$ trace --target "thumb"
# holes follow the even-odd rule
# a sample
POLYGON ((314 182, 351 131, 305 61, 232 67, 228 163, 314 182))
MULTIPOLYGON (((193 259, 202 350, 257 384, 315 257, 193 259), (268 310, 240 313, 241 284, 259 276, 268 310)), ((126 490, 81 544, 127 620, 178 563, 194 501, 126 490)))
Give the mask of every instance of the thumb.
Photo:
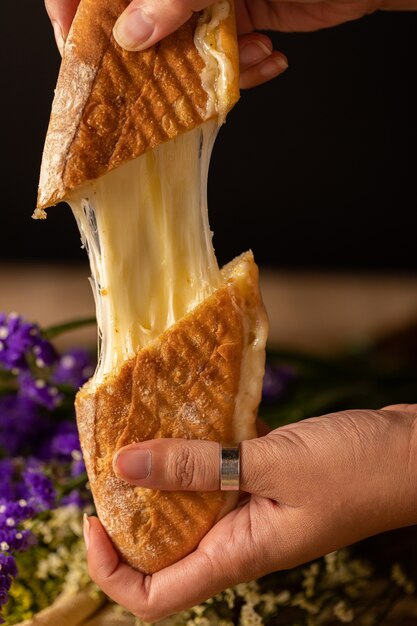
MULTIPOLYGON (((211 441, 172 439, 160 439, 132 444, 120 449, 114 459, 113 466, 117 477, 129 483, 148 488, 169 491, 215 491, 220 489, 220 448, 219 443, 211 441)), ((240 490, 268 497, 271 490, 268 481, 261 480, 265 473, 265 449, 268 445, 268 436, 240 443, 240 490)))
POLYGON ((180 3, 176 0, 133 0, 118 19, 113 30, 114 37, 120 46, 130 51, 136 51, 143 50, 153 45, 176 30, 192 16, 193 12, 201 10, 210 4, 212 0, 184 0, 180 3))
POLYGON ((52 24, 57 45, 61 55, 62 56, 64 44, 79 3, 79 0, 45 0, 45 5, 47 12, 52 24))

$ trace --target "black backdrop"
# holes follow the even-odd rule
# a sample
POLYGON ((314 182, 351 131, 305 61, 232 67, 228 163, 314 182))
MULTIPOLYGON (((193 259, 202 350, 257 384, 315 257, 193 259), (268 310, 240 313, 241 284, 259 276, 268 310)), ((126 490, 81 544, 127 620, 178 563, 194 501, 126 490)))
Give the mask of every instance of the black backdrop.
MULTIPOLYGON (((210 217, 217 254, 221 263, 251 246, 260 264, 293 268, 417 270, 416 232, 417 122, 417 99, 415 86, 417 71, 417 13, 378 13, 355 22, 311 34, 274 34, 275 46, 288 55, 290 67, 284 75, 271 83, 243 93, 240 102, 231 113, 216 142, 209 178, 210 217)), ((1 35, 2 90, 1 107, 3 164, 1 168, 2 207, 0 260, 84 261, 72 215, 65 204, 50 210, 47 222, 35 222, 29 218, 35 203, 40 158, 59 62, 52 34, 41 0, 3 0, 1 35)))

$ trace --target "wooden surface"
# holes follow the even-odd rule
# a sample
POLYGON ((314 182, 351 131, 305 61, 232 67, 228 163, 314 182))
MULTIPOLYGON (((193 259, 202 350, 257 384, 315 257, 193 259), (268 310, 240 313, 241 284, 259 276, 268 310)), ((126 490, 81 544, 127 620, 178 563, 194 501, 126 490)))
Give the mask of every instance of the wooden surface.
MULTIPOLYGON (((417 319, 417 276, 324 274, 275 271, 261 269, 261 285, 264 299, 270 320, 270 344, 318 352, 332 352, 345 345, 365 341, 417 319)), ((94 304, 88 279, 89 271, 87 266, 34 265, 30 266, 8 265, 2 264, 0 268, 0 310, 5 312, 16 311, 45 326, 74 318, 94 315, 94 304)), ((90 344, 95 342, 95 329, 86 330, 69 333, 61 341, 66 344, 90 344)))

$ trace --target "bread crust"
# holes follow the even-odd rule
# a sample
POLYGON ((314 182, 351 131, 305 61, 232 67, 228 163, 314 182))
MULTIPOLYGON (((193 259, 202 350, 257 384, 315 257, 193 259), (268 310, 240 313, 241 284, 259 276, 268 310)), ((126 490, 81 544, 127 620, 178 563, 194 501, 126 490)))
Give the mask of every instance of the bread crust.
MULTIPOLYGON (((98 387, 91 380, 77 393, 76 406, 78 428, 90 483, 98 515, 124 561, 146 573, 153 573, 175 562, 193 550, 219 517, 234 505, 237 496, 219 492, 197 493, 151 491, 130 485, 116 478, 112 465, 114 454, 126 444, 161 437, 177 437, 232 442, 255 435, 255 418, 261 390, 259 382, 245 397, 250 397, 248 419, 236 420, 237 399, 242 390, 242 366, 249 342, 255 340, 262 302, 258 290, 257 269, 250 253, 242 262, 246 269, 242 276, 224 274, 224 284, 201 304, 107 377, 98 387)), ((208 104, 208 96, 201 79, 204 62, 194 43, 195 29, 200 16, 196 14, 174 34, 144 52, 128 52, 119 47, 112 35, 113 25, 130 0, 81 0, 66 44, 43 155, 38 201, 39 217, 43 209, 69 197, 73 191, 150 149, 200 125, 217 114, 208 104)), ((232 67, 226 94, 222 96, 220 115, 224 115, 238 99, 238 54, 233 5, 230 0, 230 12, 217 29, 216 39, 232 67)))
MULTIPOLYGON (((204 64, 194 44, 194 35, 199 14, 196 14, 177 31, 149 49, 141 52, 129 52, 122 49, 113 38, 112 29, 117 18, 129 3, 129 0, 81 0, 66 43, 43 154, 37 208, 42 209, 62 201, 73 190, 86 182, 94 180, 123 163, 162 143, 198 126, 210 117, 207 113, 207 94, 202 85, 201 74, 204 64)), ((238 99, 238 56, 233 5, 231 1, 229 16, 219 24, 219 38, 233 66, 234 72, 223 108, 228 111, 238 99)))
POLYGON ((161 335, 156 342, 141 350, 116 373, 108 376, 102 384, 95 388, 90 381, 78 393, 76 402, 77 420, 83 452, 98 515, 124 561, 146 573, 152 573, 175 562, 196 548, 199 542, 220 516, 235 505, 235 497, 219 492, 159 492, 132 486, 116 478, 112 465, 113 457, 117 450, 130 443, 163 437, 231 442, 255 436, 256 409, 260 398, 260 387, 252 409, 251 424, 245 423, 240 433, 236 432, 234 420, 236 400, 239 392, 242 357, 248 343, 256 341, 259 312, 263 307, 258 288, 257 269, 250 252, 242 257, 242 265, 247 264, 247 270, 242 277, 231 277, 207 299, 161 335))

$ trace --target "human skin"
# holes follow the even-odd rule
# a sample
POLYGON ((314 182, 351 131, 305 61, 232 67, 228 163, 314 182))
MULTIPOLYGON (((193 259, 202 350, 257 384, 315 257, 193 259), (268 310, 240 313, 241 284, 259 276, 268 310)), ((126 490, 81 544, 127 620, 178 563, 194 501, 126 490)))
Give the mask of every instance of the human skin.
MULTIPOLYGON (((254 32, 254 28, 248 24, 243 10, 238 8, 238 16, 242 14, 242 20, 238 20, 240 65, 240 88, 254 87, 279 75, 287 69, 288 62, 284 54, 274 51, 270 38, 263 34, 254 32)), ((120 44, 127 49, 132 50, 143 49, 152 45, 175 30, 191 16, 192 12, 201 9, 211 3, 207 0, 197 0, 193 2, 187 1, 180 5, 177 1, 169 2, 159 0, 153 4, 158 8, 158 15, 163 17, 155 28, 151 38, 142 45, 128 45, 120 39, 115 28, 115 35, 120 44)), ((65 40, 80 0, 45 0, 45 5, 53 27, 58 49, 62 55, 65 40)), ((131 21, 135 25, 142 8, 149 13, 149 6, 145 6, 135 1, 130 4, 118 21, 118 25, 127 18, 127 26, 131 21)))
MULTIPOLYGON (((240 57, 240 87, 244 89, 259 85, 281 74, 288 66, 288 61, 282 53, 274 50, 270 38, 258 30, 272 30, 289 32, 298 31, 310 31, 332 26, 355 19, 379 9, 411 10, 417 8, 417 0, 283 0, 235 0, 240 57)), ((128 50, 140 50, 149 47, 181 26, 193 13, 208 6, 212 0, 132 0, 115 25, 114 34, 119 43, 128 50)), ((64 43, 80 0, 45 0, 45 5, 53 27, 58 47, 62 55, 64 43)))
MULTIPOLYGON (((246 494, 239 506, 216 524, 203 539, 195 551, 177 563, 151 576, 145 576, 121 562, 98 519, 91 516, 85 523, 89 571, 92 578, 111 598, 145 620, 151 622, 199 603, 231 585, 257 578, 271 571, 290 568, 377 533, 417 523, 417 405, 397 405, 377 411, 347 411, 315 418, 283 427, 241 445, 241 488, 246 494)), ((360 1, 236 0, 241 72, 240 88, 253 87, 279 75, 288 66, 284 55, 273 50, 270 39, 256 30, 309 31, 344 23, 379 9, 412 10, 417 8, 416 0, 364 0, 360 1)), ((213 490, 219 487, 218 443, 161 439, 128 446, 120 451, 114 465, 116 474, 122 479, 144 487, 166 490, 213 490), (139 478, 144 469, 147 477, 139 478)), ((129 49, 144 49, 176 29, 195 11, 209 4, 206 0, 133 0, 119 20, 115 32, 118 42, 129 49), (138 35, 142 16, 150 36, 144 39, 138 35)), ((46 5, 61 51, 79 0, 46 0, 46 5)))
MULTIPOLYGON (((268 30, 288 32, 299 31, 311 31, 340 24, 363 16, 379 9, 396 10, 413 10, 417 8, 417 0, 239 0, 235 0, 240 57, 240 85, 241 89, 257 86, 281 74, 288 66, 288 61, 282 53, 274 50, 270 38, 258 30, 268 30)), ((115 27, 114 34, 119 43, 128 50, 140 50, 149 47, 181 26, 193 13, 208 6, 213 0, 133 0, 120 17, 115 27)), ((45 5, 53 27, 58 47, 62 55, 64 43, 80 0, 45 0, 45 5)))
MULTIPOLYGON (((146 621, 152 622, 200 603, 231 585, 255 579, 272 571, 291 568, 377 533, 417 523, 417 405, 396 405, 379 410, 359 410, 345 411, 306 420, 279 428, 265 435, 241 444, 241 489, 245 494, 237 508, 225 516, 207 533, 194 552, 175 564, 152 575, 143 575, 121 562, 98 519, 94 517, 86 518, 85 531, 90 575, 109 597, 146 621)), ((166 490, 215 490, 219 488, 219 448, 216 442, 161 439, 132 444, 120 450, 114 461, 114 469, 119 478, 142 487, 166 490)))

